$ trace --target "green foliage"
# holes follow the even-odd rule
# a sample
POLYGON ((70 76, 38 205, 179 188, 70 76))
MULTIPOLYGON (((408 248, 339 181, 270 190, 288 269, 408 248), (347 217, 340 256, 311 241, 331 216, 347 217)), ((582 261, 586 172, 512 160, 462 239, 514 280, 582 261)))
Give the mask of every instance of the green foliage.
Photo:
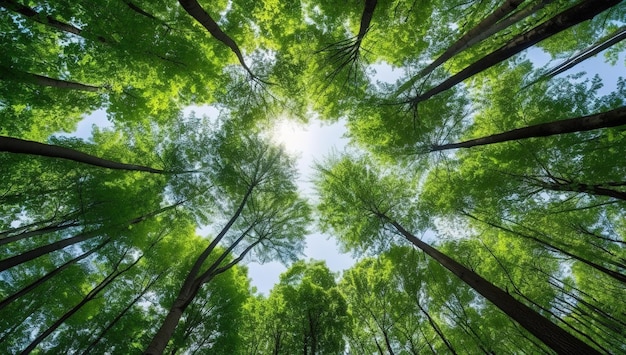
MULTIPOLYGON (((144 351, 174 303, 196 260, 199 269, 192 279, 208 272, 165 349, 170 353, 262 354, 277 353, 528 353, 551 351, 435 261, 404 245, 394 221, 603 353, 621 353, 626 326, 624 296, 626 225, 624 218, 626 133, 623 126, 489 144, 455 152, 428 153, 432 146, 475 139, 537 124, 591 115, 625 106, 626 82, 621 77, 614 88, 605 76, 588 77, 575 67, 558 76, 547 78, 534 57, 541 50, 559 62, 613 32, 626 21, 624 1, 560 33, 549 33, 531 52, 517 54, 422 102, 411 101, 580 1, 524 1, 509 18, 542 4, 529 16, 474 43, 423 77, 415 75, 505 2, 499 1, 376 1, 368 30, 359 34, 366 1, 199 1, 201 7, 241 50, 248 72, 229 46, 209 32, 177 3, 121 0, 91 1, 39 0, 2 1, 0 17, 0 135, 55 144, 116 161, 156 167, 168 173, 152 174, 107 170, 63 160, 0 152, 0 262, 19 260, 0 275, 0 353, 18 353, 60 320, 65 320, 34 349, 39 353, 137 353, 144 351), (316 166, 317 218, 320 229, 334 235, 343 249, 365 257, 338 279, 322 262, 298 262, 312 218, 309 203, 298 194, 296 162, 264 137, 276 118, 346 122, 350 144, 365 151, 328 158, 316 166), (253 294, 242 263, 249 261, 294 263, 267 297, 253 294), (74 131, 82 117, 104 111, 113 128, 95 129, 89 139, 59 137, 54 134, 74 131), (184 116, 180 110, 190 105, 208 105, 219 111, 218 117, 184 116), (374 65, 392 68, 397 77, 374 76, 374 65), (30 252, 72 240, 76 241, 29 258, 30 252), (107 286, 90 298, 103 281, 107 286), (200 227, 208 236, 195 234, 200 227)), ((624 53, 624 40, 605 50, 604 60, 614 66, 624 53)), ((593 7, 611 3, 605 0, 586 2, 593 7)))
POLYGON ((255 354, 293 354, 302 351, 307 353, 334 354, 342 353, 345 348, 343 334, 347 331, 348 323, 347 304, 336 283, 335 277, 323 262, 311 262, 298 261, 280 276, 280 282, 272 289, 268 298, 251 298, 247 307, 248 321, 240 331, 248 348, 244 353, 255 354))
POLYGON ((377 252, 388 248, 393 242, 393 233, 384 228, 388 223, 386 217, 399 221, 416 222, 410 204, 414 182, 404 179, 393 173, 380 174, 373 162, 365 157, 361 158, 347 155, 342 157, 331 158, 323 165, 317 165, 318 173, 315 181, 320 200, 318 204, 318 209, 322 217, 321 222, 322 230, 335 232, 343 248, 356 254, 377 252))

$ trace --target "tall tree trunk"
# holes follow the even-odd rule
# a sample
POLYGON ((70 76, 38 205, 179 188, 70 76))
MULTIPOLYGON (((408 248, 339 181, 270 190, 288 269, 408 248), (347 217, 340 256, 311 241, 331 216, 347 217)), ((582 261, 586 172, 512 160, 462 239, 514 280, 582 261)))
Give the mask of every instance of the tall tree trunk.
POLYGON ((150 19, 160 22, 169 28, 169 26, 163 21, 150 13, 149 13, 141 8, 130 0, 122 0, 127 6, 128 8, 141 15, 150 19))
POLYGON ((79 234, 73 237, 68 238, 43 246, 31 250, 9 258, 0 261, 0 272, 35 259, 50 253, 95 237, 101 234, 102 232, 101 228, 93 231, 85 232, 79 234))
POLYGON ((470 47, 469 42, 471 41, 478 42, 487 37, 483 37, 482 39, 474 40, 478 37, 482 37, 486 30, 488 29, 515 10, 515 9, 526 0, 506 0, 501 6, 496 9, 489 15, 450 46, 436 59, 430 64, 401 86, 397 92, 398 94, 404 91, 419 79, 429 74, 435 69, 452 57, 460 52, 464 49, 470 47))
POLYGON ((416 303, 421 312, 426 316, 429 323, 433 329, 437 334, 452 354, 456 355, 457 353, 456 352, 435 321, 430 315, 422 306, 419 301, 420 300, 416 300, 416 303))
POLYGON ((161 278, 164 273, 160 273, 150 281, 136 297, 120 312, 117 315, 100 333, 81 354, 87 355, 91 353, 91 351, 105 335, 140 299, 144 296, 157 281, 161 278))
POLYGON ((531 183, 548 190, 558 191, 577 192, 591 195, 604 196, 610 197, 621 200, 626 201, 626 192, 612 189, 608 189, 605 185, 599 184, 595 185, 572 182, 553 182, 538 181, 531 183))
POLYGON ((35 230, 27 231, 17 234, 6 237, 0 239, 0 245, 5 245, 17 241, 41 235, 51 233, 78 226, 81 225, 77 222, 72 221, 68 223, 58 223, 46 226, 35 230))
POLYGON ((0 153, 1 151, 19 154, 25 154, 50 157, 69 160, 84 164, 111 169, 133 171, 138 171, 161 174, 166 173, 166 171, 149 167, 139 165, 127 164, 104 159, 69 148, 10 137, 0 136, 0 153))
POLYGON ((594 56, 606 49, 623 40, 626 39, 626 27, 622 26, 608 36, 589 47, 577 53, 571 58, 568 59, 551 69, 540 78, 525 86, 526 87, 530 86, 538 81, 548 79, 560 74, 589 58, 594 56))
POLYGON ((108 239, 96 247, 84 253, 79 256, 68 261, 51 271, 42 277, 36 280, 10 296, 0 302, 0 310, 8 305, 15 300, 27 294, 33 290, 61 272, 70 266, 75 264, 84 259, 88 257, 100 249, 110 242, 110 239, 108 239))
POLYGON ((279 331, 275 333, 273 337, 274 339, 273 345, 273 349, 272 354, 275 355, 279 355, 281 347, 282 337, 282 333, 283 332, 279 331))
POLYGON ((370 27, 372 18, 377 5, 377 0, 365 0, 365 6, 361 18, 359 31, 356 39, 360 46, 360 44, 367 33, 370 27))
POLYGON ((349 67, 348 78, 349 78, 353 69, 352 65, 358 61, 362 42, 370 27, 372 18, 377 5, 377 0, 365 0, 365 6, 361 16, 359 32, 354 36, 329 45, 315 52, 317 53, 326 52, 330 52, 329 60, 335 68, 326 76, 329 83, 345 68, 349 67))
POLYGON ((567 10, 566 10, 547 21, 524 33, 519 35, 500 48, 480 59, 425 93, 417 96, 405 102, 415 105, 451 88, 462 81, 499 63, 545 39, 584 21, 591 19, 602 12, 620 3, 620 0, 585 0, 567 10))
POLYGON ((23 253, 0 261, 0 272, 50 253, 98 236, 103 233, 112 228, 118 228, 137 224, 149 218, 174 208, 183 203, 182 201, 177 203, 160 209, 141 216, 129 221, 126 223, 108 228, 101 228, 96 230, 84 232, 72 237, 65 239, 43 246, 31 250, 23 253))
MULTIPOLYGON (((98 42, 110 45, 114 45, 118 42, 112 38, 106 38, 102 36, 91 36, 80 28, 58 20, 48 15, 44 15, 31 8, 11 0, 0 0, 0 6, 4 7, 34 21, 66 33, 70 33, 81 37, 87 40, 94 40, 98 42)), ((160 22, 171 31, 171 27, 167 23, 148 13, 140 8, 129 0, 122 0, 130 9, 142 15, 160 22)), ((162 60, 181 66, 186 66, 181 62, 147 50, 140 53, 156 57, 162 60)))
POLYGON ((250 186, 247 191, 234 214, 216 237, 212 241, 209 245, 197 258, 189 272, 185 280, 181 289, 181 293, 186 293, 191 292, 193 284, 203 264, 207 259, 211 253, 217 246, 239 217, 252 193, 255 186, 250 186))
POLYGON ((115 266, 114 270, 108 275, 94 288, 75 306, 67 312, 34 340, 21 352, 21 355, 25 355, 31 352, 48 336, 60 326, 68 319, 82 308, 86 304, 91 301, 104 289, 118 277, 129 270, 134 266, 142 259, 143 255, 123 269, 118 271, 119 266, 126 254, 126 252, 119 260, 115 266))
POLYGON ((375 337, 374 340, 377 347, 379 354, 380 355, 384 355, 384 353, 381 346, 380 345, 377 339, 375 337))
POLYGON ((217 23, 201 6, 196 0, 178 0, 179 3, 187 13, 202 25, 213 37, 221 42, 231 49, 231 50, 236 56, 241 65, 252 78, 258 79, 247 65, 243 57, 243 55, 236 42, 231 37, 224 33, 217 23))
MULTIPOLYGON (((74 221, 76 217, 80 214, 80 210, 76 211, 73 211, 57 218, 56 214, 46 220, 38 221, 5 230, 0 233, 0 239, 8 238, 14 235, 32 232, 38 230, 57 226, 66 223, 70 223, 74 221), (41 227, 40 225, 48 223, 48 225, 41 227)), ((60 191, 67 191, 67 187, 58 189, 50 190, 46 190, 49 191, 57 192, 60 191)), ((19 194, 24 197, 20 198, 20 202, 24 200, 27 196, 27 194, 23 195, 19 194)), ((34 192, 31 194, 38 194, 40 193, 34 192)))
POLYGON ((429 152, 433 152, 461 148, 469 148, 477 146, 486 145, 510 141, 526 139, 536 137, 543 137, 568 133, 588 131, 592 130, 626 125, 626 106, 612 110, 597 114, 574 118, 539 124, 512 130, 492 135, 456 143, 452 143, 431 146, 429 152))
MULTIPOLYGON (((493 227, 520 237, 531 240, 545 247, 559 252, 578 261, 583 263, 604 274, 622 283, 626 283, 626 275, 620 273, 609 269, 601 265, 570 252, 561 247, 560 247, 534 236, 519 232, 498 224, 489 221, 483 220, 469 213, 462 213, 465 215, 475 220, 486 224, 493 227)), ((524 227, 529 229, 528 227, 524 227)))
POLYGON ((144 354, 162 354, 174 332, 184 312, 191 302, 194 300, 203 284, 211 281, 216 276, 228 270, 240 262, 251 249, 261 241, 260 239, 249 245, 235 260, 221 267, 217 267, 219 264, 215 261, 209 268, 212 272, 207 271, 200 276, 193 280, 189 292, 183 294, 182 289, 167 315, 159 331, 156 333, 144 354))
MULTIPOLYGON (((143 354, 152 354, 159 355, 163 353, 177 326, 184 311, 191 302, 196 296, 202 283, 198 279, 198 275, 203 264, 209 256, 239 217, 252 193, 255 186, 251 185, 242 199, 237 209, 220 232, 203 252, 197 258, 189 272, 179 292, 161 326, 153 338, 143 354)), ((205 273, 202 278, 207 278, 210 276, 205 273)), ((211 268, 216 266, 212 264, 211 268)))
POLYGON ((558 353, 577 354, 599 354, 596 350, 553 323, 531 308, 520 302, 504 291, 494 285, 477 274, 421 240, 404 229, 401 225, 385 216, 380 216, 392 224, 399 233, 403 235, 406 239, 453 273, 473 289, 491 302, 506 314, 515 320, 532 334, 558 353))
POLYGON ((494 24, 469 40, 456 52, 459 53, 472 46, 511 26, 532 15, 533 15, 555 0, 538 0, 535 4, 529 5, 494 24))
POLYGON ((34 21, 57 29, 61 31, 75 34, 80 36, 82 31, 82 30, 78 28, 67 23, 62 22, 55 19, 51 16, 43 15, 38 12, 32 8, 29 7, 12 0, 0 0, 0 6, 10 10, 18 13, 34 21))
POLYGON ((388 334, 387 330, 383 329, 382 328, 383 337, 384 335, 385 344, 390 355, 395 355, 395 354, 392 348, 390 340, 388 334))
POLYGON ((102 86, 95 86, 52 78, 46 76, 20 71, 16 69, 7 67, 0 65, 0 80, 9 80, 34 84, 47 87, 52 87, 62 89, 74 90, 92 92, 98 92, 106 88, 102 86))
POLYGON ((316 355, 317 353, 317 336, 316 338, 317 329, 315 320, 311 313, 310 308, 307 313, 309 326, 310 342, 311 351, 311 355, 316 355))

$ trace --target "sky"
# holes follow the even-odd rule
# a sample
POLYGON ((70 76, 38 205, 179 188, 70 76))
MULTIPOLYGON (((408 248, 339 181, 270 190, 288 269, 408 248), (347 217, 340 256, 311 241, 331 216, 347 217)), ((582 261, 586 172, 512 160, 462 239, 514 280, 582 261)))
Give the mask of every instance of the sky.
MULTIPOLYGON (((321 161, 332 152, 342 152, 349 141, 344 137, 346 130, 344 122, 323 123, 313 117, 307 125, 283 119, 278 121, 270 138, 285 146, 287 152, 297 157, 297 167, 299 171, 298 185, 301 192, 314 202, 312 179, 314 172, 313 166, 316 161, 321 161)), ((324 260, 332 271, 338 273, 349 268, 356 262, 350 254, 341 253, 335 239, 327 235, 322 234, 312 225, 310 229, 313 233, 306 237, 306 247, 303 255, 304 259, 324 260)), ((606 83, 601 93, 606 93, 614 90, 618 76, 626 76, 625 65, 626 53, 622 53, 617 65, 612 67, 604 63, 604 59, 602 54, 583 62, 559 76, 564 76, 577 72, 586 71, 589 78, 598 73, 606 83)), ((279 279, 279 275, 288 268, 277 262, 261 264, 254 262, 247 264, 252 286, 256 287, 258 292, 268 295, 270 290, 279 279)), ((90 138, 93 124, 102 128, 112 127, 112 123, 107 121, 103 110, 99 110, 87 116, 78 125, 76 131, 68 134, 57 134, 85 138, 90 138)), ((403 73, 384 64, 371 66, 375 70, 374 79, 386 82, 395 82, 403 73)), ((183 110, 186 116, 193 110, 197 115, 207 115, 215 118, 219 112, 214 108, 206 106, 203 107, 190 107, 183 110)), ((550 58, 537 49, 530 49, 527 54, 535 64, 544 65, 550 58)))

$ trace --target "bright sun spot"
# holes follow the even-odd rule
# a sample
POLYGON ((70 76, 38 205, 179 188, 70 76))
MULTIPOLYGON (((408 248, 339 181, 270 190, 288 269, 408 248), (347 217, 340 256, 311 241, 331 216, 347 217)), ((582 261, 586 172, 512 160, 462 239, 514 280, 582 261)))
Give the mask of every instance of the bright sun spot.
POLYGON ((288 152, 292 154, 302 154, 310 145, 310 136, 308 131, 306 125, 284 118, 280 118, 275 124, 270 134, 272 140, 279 144, 283 145, 288 152))

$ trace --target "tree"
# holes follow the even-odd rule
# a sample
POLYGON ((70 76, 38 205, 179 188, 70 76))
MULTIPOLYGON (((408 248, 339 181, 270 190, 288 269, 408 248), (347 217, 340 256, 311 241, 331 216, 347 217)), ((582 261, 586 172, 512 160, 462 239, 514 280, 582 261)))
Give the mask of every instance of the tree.
POLYGON ((218 24, 213 19, 201 6, 196 0, 179 0, 180 5, 195 19, 216 39, 228 47, 236 55, 238 60, 241 65, 252 78, 256 80, 261 80, 255 76, 244 60, 243 55, 236 42, 231 37, 224 33, 218 24))
POLYGON ((549 20, 511 40, 504 46, 473 63, 461 71, 430 90, 411 99, 408 102, 414 105, 426 100, 435 95, 450 88, 458 83, 507 59, 525 49, 557 33, 586 20, 590 19, 618 3, 617 1, 604 1, 600 2, 592 1, 586 1, 572 7, 549 20))
POLYGON ((534 125, 488 136, 457 143, 451 143, 440 145, 435 145, 430 148, 429 152, 441 151, 449 149, 466 148, 488 144, 492 144, 514 140, 525 139, 535 137, 544 137, 553 135, 585 131, 620 126, 626 124, 626 108, 622 107, 612 111, 576 118, 534 125))
POLYGON ((222 181, 224 197, 232 194, 240 199, 227 222, 206 248, 196 259, 185 279, 176 298, 160 328, 145 351, 147 353, 161 353, 166 346, 185 310, 196 297, 201 287, 218 275, 228 270, 239 262, 254 248, 259 245, 257 252, 262 260, 265 253, 284 253, 280 257, 287 258, 298 252, 298 241, 303 235, 308 217, 308 209, 304 201, 299 200, 295 192, 295 186, 290 180, 293 175, 288 158, 278 149, 258 140, 225 135, 220 148, 224 154, 219 156, 221 166, 216 173, 216 181, 222 181), (209 257, 216 254, 216 247, 221 243, 225 244, 224 249, 215 260, 205 265, 209 257), (238 246, 242 250, 232 261, 223 263, 238 246), (247 245, 241 242, 248 241, 247 245))
POLYGON ((346 330, 348 317, 346 303, 336 284, 335 277, 323 262, 308 261, 310 262, 298 261, 280 276, 280 281, 270 292, 269 298, 253 299, 256 304, 254 310, 256 318, 252 323, 246 325, 241 331, 244 336, 257 344, 254 353, 290 354, 294 353, 313 354, 341 353, 345 347, 343 336, 346 330), (250 332, 254 333, 255 328, 257 333, 259 329, 265 329, 259 339, 252 339, 254 335, 245 333, 250 332))
POLYGON ((143 0, 45 1, 0 0, 0 145, 0 243, 0 352, 117 353, 155 352, 182 353, 424 353, 551 353, 551 347, 578 345, 575 351, 625 352, 626 304, 623 300, 625 260, 624 156, 626 136, 622 123, 626 81, 580 73, 576 64, 603 50, 607 65, 622 59, 626 3, 613 0, 555 1, 548 0, 310 1, 181 1, 165 4, 143 0), (297 195, 293 161, 265 139, 277 120, 288 117, 305 122, 318 119, 347 125, 350 142, 377 157, 330 160, 319 166, 319 223, 340 240, 343 248, 365 257, 340 280, 319 262, 295 262, 269 296, 258 295, 249 285, 243 264, 248 260, 294 262, 302 251, 310 207, 297 195), (53 135, 73 131, 86 116, 107 118, 112 127, 93 129, 90 138, 60 138, 53 135), (67 153, 103 163, 131 163, 157 173, 109 169, 59 158, 67 153), (41 148, 51 156, 7 152, 18 147, 41 148), (201 105, 212 113, 207 118, 181 112, 201 105), (480 149, 443 150, 478 145, 480 149), (610 115, 616 120, 594 124, 610 115))
MULTIPOLYGON (((397 217, 391 215, 403 201, 388 195, 400 182, 397 178, 379 179, 375 170, 364 168, 369 165, 367 161, 354 162, 348 157, 344 157, 328 170, 321 170, 322 175, 317 185, 323 198, 320 208, 327 216, 334 215, 335 217, 325 224, 340 233, 345 245, 363 244, 369 238, 350 220, 361 219, 360 224, 376 226, 380 229, 391 227, 409 242, 437 261, 519 323, 537 338, 556 351, 564 351, 586 353, 596 353, 594 349, 556 325, 536 311, 517 300, 503 290, 497 287, 477 274, 408 232, 398 221, 406 217, 406 213, 402 213, 397 217), (356 207, 365 217, 350 216, 356 207), (363 221, 368 218, 378 220, 374 222, 363 221)), ((386 233, 374 230, 381 238, 386 233)))
MULTIPOLYGON (((402 85, 399 90, 400 92, 414 84, 419 79, 431 73, 436 68, 461 51, 475 43, 481 41, 481 38, 486 38, 490 36, 489 29, 497 23, 504 18, 514 12, 523 1, 519 0, 507 0, 499 7, 493 11, 490 15, 485 18, 476 26, 467 32, 426 67, 421 70, 418 74, 402 85)), ((512 14, 509 18, 514 17, 512 14)), ((545 3, 545 0, 540 3, 545 3)))
POLYGON ((73 149, 60 146, 24 140, 10 137, 0 136, 0 151, 21 154, 25 154, 45 156, 70 160, 81 163, 88 164, 105 168, 133 171, 143 171, 151 173, 164 173, 165 171, 149 167, 130 164, 121 163, 104 159, 87 154, 73 149))

